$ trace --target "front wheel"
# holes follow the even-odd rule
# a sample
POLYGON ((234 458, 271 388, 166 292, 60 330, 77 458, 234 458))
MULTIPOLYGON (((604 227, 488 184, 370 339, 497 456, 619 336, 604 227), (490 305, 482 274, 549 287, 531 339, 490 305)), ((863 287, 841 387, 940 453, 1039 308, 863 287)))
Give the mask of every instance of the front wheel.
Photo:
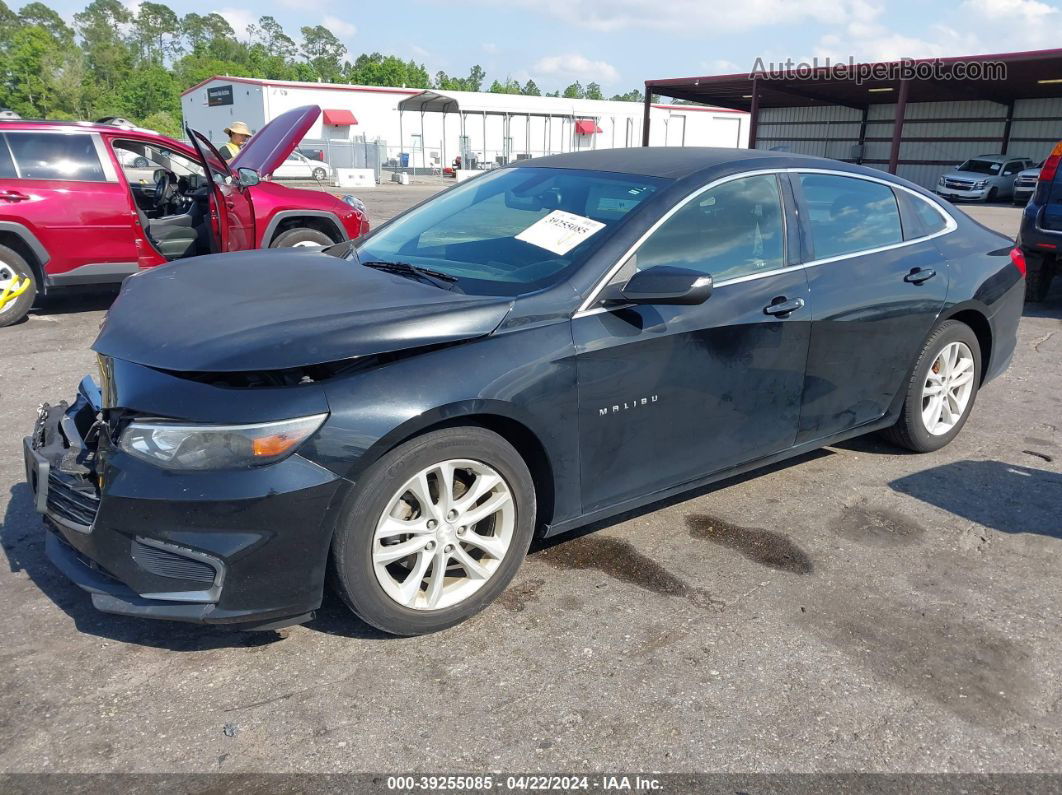
POLYGON ((313 169, 312 176, 315 181, 321 182, 325 180, 327 176, 327 172, 325 168, 317 167, 313 169))
POLYGON ((277 236, 270 245, 271 248, 290 247, 312 247, 331 246, 335 242, 329 236, 317 229, 303 227, 288 230, 277 236))
POLYGON ((895 444, 919 452, 929 452, 942 448, 955 438, 967 420, 975 402, 981 374, 981 352, 977 338, 970 327, 958 321, 950 320, 943 323, 930 335, 914 368, 900 416, 895 425, 885 431, 886 437, 895 444))
POLYGON ((388 633, 407 636, 437 631, 464 621, 491 603, 507 587, 527 552, 535 522, 535 492, 530 472, 518 452, 499 435, 477 426, 438 430, 400 445, 371 466, 361 478, 334 536, 331 559, 333 580, 344 601, 364 621, 388 633))

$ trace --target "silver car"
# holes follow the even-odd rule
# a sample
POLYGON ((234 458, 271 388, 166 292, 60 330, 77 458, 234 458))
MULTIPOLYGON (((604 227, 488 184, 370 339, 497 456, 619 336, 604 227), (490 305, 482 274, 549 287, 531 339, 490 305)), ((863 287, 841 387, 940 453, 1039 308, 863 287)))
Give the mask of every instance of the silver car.
POLYGON ((1016 205, 1025 205, 1034 192, 1044 161, 1042 161, 1038 164, 1018 173, 1013 184, 1013 203, 1016 205))
POLYGON ((1004 155, 982 155, 965 161, 952 171, 941 176, 935 190, 938 195, 951 200, 995 201, 1013 196, 1015 177, 1022 171, 1031 167, 1034 163, 1030 159, 1004 155))

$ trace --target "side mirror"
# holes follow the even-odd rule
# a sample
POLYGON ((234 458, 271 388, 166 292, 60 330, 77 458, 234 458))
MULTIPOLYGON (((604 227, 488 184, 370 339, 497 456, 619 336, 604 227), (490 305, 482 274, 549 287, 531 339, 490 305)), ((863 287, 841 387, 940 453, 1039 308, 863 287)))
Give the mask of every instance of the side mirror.
POLYGON ((663 265, 636 272, 619 292, 619 299, 630 303, 643 304, 697 305, 706 301, 711 294, 713 286, 712 277, 694 270, 679 267, 663 265))
POLYGON ((256 185, 260 183, 260 176, 256 170, 248 168, 239 168, 237 172, 238 180, 241 187, 248 187, 256 185))

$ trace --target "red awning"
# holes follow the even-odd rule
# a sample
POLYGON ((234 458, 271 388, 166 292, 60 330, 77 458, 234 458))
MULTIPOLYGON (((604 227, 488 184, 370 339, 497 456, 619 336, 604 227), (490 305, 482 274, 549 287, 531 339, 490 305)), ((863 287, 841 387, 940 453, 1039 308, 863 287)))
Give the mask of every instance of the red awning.
POLYGON ((339 109, 327 109, 323 111, 323 122, 326 124, 340 126, 349 126, 358 124, 357 120, 351 111, 339 109))
POLYGON ((577 120, 575 124, 575 133, 582 135, 588 135, 602 132, 601 128, 592 120, 577 120))

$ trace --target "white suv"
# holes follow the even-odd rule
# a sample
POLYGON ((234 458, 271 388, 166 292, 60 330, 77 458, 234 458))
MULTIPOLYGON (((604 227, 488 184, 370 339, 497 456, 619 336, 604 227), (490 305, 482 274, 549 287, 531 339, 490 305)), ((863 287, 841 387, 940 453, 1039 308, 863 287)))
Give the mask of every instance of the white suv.
POLYGON ((1014 179, 1018 173, 1034 165, 1032 159, 1002 155, 982 155, 970 159, 956 167, 954 171, 945 174, 940 177, 935 190, 938 195, 948 199, 961 199, 979 201, 994 201, 1011 197, 1014 189, 1014 179))

